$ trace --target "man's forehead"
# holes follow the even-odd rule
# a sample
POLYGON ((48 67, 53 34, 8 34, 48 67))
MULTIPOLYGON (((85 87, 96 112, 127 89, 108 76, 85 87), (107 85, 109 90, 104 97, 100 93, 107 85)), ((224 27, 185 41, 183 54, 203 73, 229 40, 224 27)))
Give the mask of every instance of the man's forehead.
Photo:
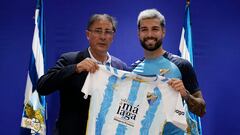
POLYGON ((144 19, 140 21, 140 27, 160 27, 160 20, 156 18, 152 19, 144 19))
POLYGON ((112 29, 113 27, 112 23, 110 21, 106 20, 98 20, 94 22, 91 26, 93 28, 102 29, 100 28, 105 29, 112 29))

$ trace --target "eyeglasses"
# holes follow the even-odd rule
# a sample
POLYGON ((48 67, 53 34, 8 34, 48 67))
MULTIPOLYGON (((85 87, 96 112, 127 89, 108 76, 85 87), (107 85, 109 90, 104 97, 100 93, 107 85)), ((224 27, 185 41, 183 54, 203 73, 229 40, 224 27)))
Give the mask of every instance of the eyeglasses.
POLYGON ((115 32, 111 30, 106 30, 104 31, 100 29, 96 29, 92 30, 90 29, 87 31, 89 31, 98 36, 101 36, 103 34, 107 36, 113 36, 113 35, 115 32))

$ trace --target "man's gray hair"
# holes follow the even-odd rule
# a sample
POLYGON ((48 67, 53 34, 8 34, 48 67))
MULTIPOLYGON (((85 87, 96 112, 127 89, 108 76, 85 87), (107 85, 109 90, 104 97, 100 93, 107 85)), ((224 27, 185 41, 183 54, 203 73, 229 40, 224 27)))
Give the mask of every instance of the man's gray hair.
POLYGON ((138 17, 137 24, 139 29, 140 27, 140 21, 146 19, 154 19, 156 18, 160 20, 160 24, 162 27, 166 27, 164 26, 166 25, 165 18, 158 10, 154 9, 148 9, 141 11, 138 17))
POLYGON ((112 22, 113 27, 113 31, 116 32, 116 28, 117 22, 115 18, 107 14, 95 14, 91 16, 89 20, 87 25, 87 29, 89 30, 93 23, 100 20, 108 20, 111 24, 112 22))

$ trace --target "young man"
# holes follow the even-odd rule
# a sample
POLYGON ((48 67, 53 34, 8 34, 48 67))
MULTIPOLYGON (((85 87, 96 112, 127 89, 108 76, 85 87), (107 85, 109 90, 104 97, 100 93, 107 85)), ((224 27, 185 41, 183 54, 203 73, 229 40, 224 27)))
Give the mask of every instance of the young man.
POLYGON ((81 91, 83 85, 85 80, 88 72, 94 73, 98 68, 98 64, 106 64, 119 69, 127 70, 127 65, 117 58, 111 56, 108 52, 109 47, 113 40, 114 35, 116 31, 116 22, 113 17, 106 14, 94 14, 90 19, 87 26, 86 35, 89 42, 89 48, 82 52, 71 52, 63 54, 57 62, 55 66, 53 67, 44 75, 38 80, 37 90, 40 95, 47 95, 59 90, 60 96, 60 111, 58 120, 56 124, 57 134, 64 135, 84 135, 86 128, 88 116, 89 100, 85 100, 83 97, 84 95, 81 91))
MULTIPOLYGON (((148 9, 141 12, 138 17, 138 34, 141 44, 144 49, 144 59, 137 61, 134 65, 135 68, 133 72, 143 75, 152 75, 157 74, 162 75, 168 78, 172 78, 168 82, 169 85, 177 91, 179 91, 181 95, 185 100, 188 106, 189 110, 199 116, 203 116, 206 112, 205 107, 205 102, 202 96, 200 89, 198 85, 197 78, 192 66, 187 60, 182 59, 179 57, 170 53, 163 49, 162 44, 166 32, 165 29, 165 19, 163 15, 158 11, 154 9, 148 9)), ((167 134, 183 134, 183 131, 177 130, 172 130, 168 127, 175 127, 170 124, 166 128, 167 134)))

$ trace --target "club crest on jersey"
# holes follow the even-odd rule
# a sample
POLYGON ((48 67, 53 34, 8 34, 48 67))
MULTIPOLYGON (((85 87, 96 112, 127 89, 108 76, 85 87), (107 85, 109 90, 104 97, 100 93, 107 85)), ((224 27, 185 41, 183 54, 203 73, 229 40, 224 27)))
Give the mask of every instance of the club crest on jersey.
POLYGON ((160 75, 164 76, 164 75, 170 71, 169 69, 160 69, 160 75))
POLYGON ((127 99, 121 99, 121 100, 118 107, 116 114, 115 118, 113 119, 117 121, 128 125, 134 127, 134 123, 136 119, 139 109, 139 105, 134 106, 134 105, 130 103, 127 99))
POLYGON ((153 93, 148 92, 147 95, 147 100, 149 104, 150 105, 151 105, 156 101, 158 97, 153 93))

